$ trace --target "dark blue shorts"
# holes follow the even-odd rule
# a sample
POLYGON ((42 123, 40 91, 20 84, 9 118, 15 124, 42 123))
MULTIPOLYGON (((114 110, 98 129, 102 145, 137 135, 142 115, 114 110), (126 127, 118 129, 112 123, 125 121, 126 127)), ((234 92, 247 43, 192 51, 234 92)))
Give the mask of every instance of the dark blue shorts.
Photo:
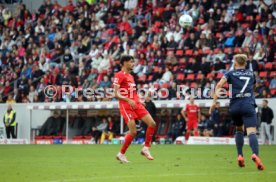
POLYGON ((246 127, 244 128, 255 127, 257 126, 257 115, 255 109, 255 105, 254 103, 248 102, 237 101, 230 104, 229 113, 230 111, 230 113, 235 126, 240 126, 244 125, 246 127))

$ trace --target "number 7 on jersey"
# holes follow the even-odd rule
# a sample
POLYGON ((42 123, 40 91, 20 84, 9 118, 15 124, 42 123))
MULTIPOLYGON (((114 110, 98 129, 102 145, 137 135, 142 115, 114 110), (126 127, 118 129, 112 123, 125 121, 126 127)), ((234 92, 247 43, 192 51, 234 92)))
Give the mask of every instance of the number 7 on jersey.
POLYGON ((243 93, 247 86, 249 82, 250 78, 251 77, 239 77, 240 80, 245 80, 245 83, 241 91, 239 92, 242 93, 243 93))

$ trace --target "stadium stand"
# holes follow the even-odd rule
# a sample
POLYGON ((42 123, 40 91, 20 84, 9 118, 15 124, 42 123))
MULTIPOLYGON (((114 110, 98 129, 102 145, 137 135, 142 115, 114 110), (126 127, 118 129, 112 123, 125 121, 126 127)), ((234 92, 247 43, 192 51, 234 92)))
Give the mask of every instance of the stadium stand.
POLYGON ((244 52, 251 56, 258 82, 265 82, 265 91, 256 90, 257 97, 275 97, 275 83, 269 91, 269 86, 275 74, 276 31, 275 22, 275 4, 266 4, 262 1, 250 1, 246 3, 242 1, 188 1, 188 0, 152 2, 143 0, 114 1, 98 1, 92 5, 83 0, 79 0, 76 5, 69 0, 67 5, 63 7, 56 1, 46 0, 37 11, 32 13, 21 3, 18 10, 12 12, 0 4, 1 37, 0 42, 0 102, 32 102, 95 101, 107 99, 98 99, 76 98, 72 96, 62 95, 60 88, 55 98, 44 97, 43 90, 48 85, 54 85, 58 88, 64 84, 69 84, 80 90, 84 88, 111 87, 114 73, 121 69, 118 60, 121 53, 134 55, 136 67, 134 72, 141 88, 145 84, 160 88, 164 82, 169 87, 175 82, 192 86, 196 83, 199 88, 203 88, 209 83, 215 83, 222 75, 226 68, 230 67, 232 58, 234 53, 244 52), (177 22, 179 16, 184 13, 192 14, 194 21, 193 28, 185 30, 180 28, 177 22), (165 72, 171 73, 175 76, 166 77, 165 72), (138 6, 132 6, 135 2, 138 6))

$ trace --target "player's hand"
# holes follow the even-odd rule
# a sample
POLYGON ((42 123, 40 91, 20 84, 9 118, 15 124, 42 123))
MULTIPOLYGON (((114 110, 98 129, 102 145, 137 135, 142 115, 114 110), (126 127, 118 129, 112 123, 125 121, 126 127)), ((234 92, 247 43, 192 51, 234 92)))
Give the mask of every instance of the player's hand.
POLYGON ((210 114, 214 111, 216 107, 216 103, 214 102, 213 102, 209 110, 209 114, 210 114))
POLYGON ((136 102, 130 99, 129 98, 128 102, 133 109, 137 108, 136 107, 136 102))

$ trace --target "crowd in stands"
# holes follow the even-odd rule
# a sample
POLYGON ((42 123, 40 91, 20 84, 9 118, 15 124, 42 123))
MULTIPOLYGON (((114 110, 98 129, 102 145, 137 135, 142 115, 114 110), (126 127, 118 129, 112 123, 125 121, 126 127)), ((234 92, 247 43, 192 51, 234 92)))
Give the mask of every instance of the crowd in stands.
POLYGON ((84 88, 111 88, 114 74, 120 70, 119 58, 121 54, 129 54, 135 57, 135 67, 133 71, 135 76, 138 88, 169 88, 170 93, 168 99, 182 99, 176 91, 176 85, 185 85, 195 88, 208 89, 221 78, 224 72, 231 66, 233 55, 237 53, 246 53, 255 71, 257 84, 255 92, 257 98, 266 98, 275 97, 276 89, 276 18, 276 4, 274 0, 267 4, 263 1, 200 0, 166 0, 160 1, 152 0, 103 0, 93 1, 78 0, 76 4, 69 0, 67 5, 62 7, 57 1, 47 0, 35 11, 31 12, 22 4, 13 12, 0 4, 0 102, 66 102, 107 100, 109 99, 85 98, 81 93, 84 88), (178 24, 178 18, 185 13, 190 14, 193 18, 193 26, 187 29, 181 28, 178 24), (70 85, 78 89, 79 94, 64 94, 61 90, 61 85, 70 85), (53 97, 46 96, 44 92, 47 85, 55 85, 57 92, 53 97))

